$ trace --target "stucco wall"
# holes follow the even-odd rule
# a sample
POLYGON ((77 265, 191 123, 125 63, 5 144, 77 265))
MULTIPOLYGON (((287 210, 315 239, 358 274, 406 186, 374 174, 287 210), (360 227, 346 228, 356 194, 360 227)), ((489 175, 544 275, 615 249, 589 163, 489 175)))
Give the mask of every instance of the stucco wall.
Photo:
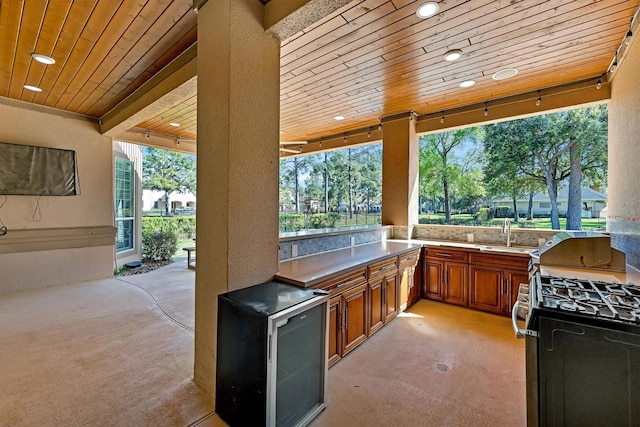
POLYGON ((629 52, 622 62, 612 81, 612 99, 609 106, 609 172, 607 229, 612 233, 612 244, 625 252, 629 264, 640 267, 640 98, 640 43, 635 36, 629 52))
MULTIPOLYGON (((113 227, 113 197, 112 146, 111 139, 100 135, 96 124, 83 117, 7 99, 0 97, 0 142, 76 150, 81 194, 76 196, 42 196, 39 201, 39 212, 36 212, 37 202, 35 196, 8 196, 5 204, 0 210, 0 218, 9 230, 5 240, 0 239, 0 262, 0 291, 33 288, 110 277, 113 272, 113 246, 91 246, 89 235, 87 239, 88 247, 78 250, 63 250, 31 251, 23 249, 18 253, 7 253, 11 236, 19 235, 21 230, 39 230, 45 241, 50 230, 59 229, 87 230, 91 227, 113 227)), ((51 245, 64 244, 58 239, 52 237, 51 245)), ((0 195, 0 205, 5 197, 0 195)))

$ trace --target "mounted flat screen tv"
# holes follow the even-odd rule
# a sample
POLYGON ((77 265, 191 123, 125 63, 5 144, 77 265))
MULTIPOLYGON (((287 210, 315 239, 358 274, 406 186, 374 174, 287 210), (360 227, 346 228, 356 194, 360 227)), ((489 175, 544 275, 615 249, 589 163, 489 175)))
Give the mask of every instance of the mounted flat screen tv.
POLYGON ((5 143, 0 142, 0 195, 72 196, 80 194, 77 170, 76 151, 42 147, 5 143))

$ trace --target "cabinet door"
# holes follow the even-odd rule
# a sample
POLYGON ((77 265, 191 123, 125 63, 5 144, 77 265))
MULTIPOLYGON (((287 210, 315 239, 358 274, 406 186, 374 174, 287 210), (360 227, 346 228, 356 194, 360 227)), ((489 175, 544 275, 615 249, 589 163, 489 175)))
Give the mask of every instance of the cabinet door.
POLYGON ((385 310, 384 315, 384 323, 389 321, 396 317, 399 311, 399 297, 398 286, 399 282, 397 274, 384 277, 384 294, 385 298, 384 305, 385 310))
POLYGON ((509 295, 505 296, 505 308, 504 312, 507 314, 511 314, 511 310, 517 299, 519 287, 521 283, 529 283, 529 279, 528 272, 524 271, 508 270, 505 273, 507 283, 506 287, 509 292, 509 295))
POLYGON ((442 287, 443 273, 443 263, 434 261, 425 260, 424 265, 424 297, 436 300, 443 300, 443 291, 442 287))
POLYGON ((463 264, 446 263, 444 269, 445 273, 444 284, 444 299, 446 302, 460 305, 467 305, 467 286, 468 280, 467 276, 468 272, 468 267, 463 264))
POLYGON ((365 283, 343 293, 343 301, 344 305, 343 318, 344 325, 343 330, 343 356, 356 347, 366 339, 367 335, 366 319, 367 309, 367 284, 365 283))
POLYGON ((409 274, 410 286, 408 300, 408 306, 410 306, 416 302, 420 300, 421 296, 422 272, 422 264, 418 263, 413 272, 410 268, 408 274, 409 274))
POLYGON ((502 295, 503 293, 503 270, 476 266, 470 266, 469 306, 476 309, 498 313, 503 313, 502 295))
POLYGON ((384 323, 385 314, 384 299, 383 277, 370 279, 368 288, 370 307, 369 312, 368 335, 372 334, 382 327, 384 323))
POLYGON ((328 365, 330 366, 337 362, 341 358, 342 348, 342 320, 341 316, 342 310, 342 296, 336 296, 338 297, 331 298, 329 308, 329 329, 328 352, 328 365))

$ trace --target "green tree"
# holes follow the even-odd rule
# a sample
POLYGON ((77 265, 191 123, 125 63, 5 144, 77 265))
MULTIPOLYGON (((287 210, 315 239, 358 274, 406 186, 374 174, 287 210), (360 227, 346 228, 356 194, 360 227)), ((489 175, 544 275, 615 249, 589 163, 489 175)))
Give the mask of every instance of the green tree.
POLYGON ((442 191, 445 215, 445 223, 451 224, 451 198, 452 188, 459 180, 463 169, 457 161, 456 154, 456 149, 461 147, 466 141, 471 145, 476 142, 478 134, 478 128, 466 128, 456 130, 421 136, 420 141, 421 149, 427 152, 420 158, 424 160, 420 167, 420 174, 426 176, 431 175, 433 178, 426 183, 435 189, 436 183, 442 191))
POLYGON ((152 148, 145 148, 143 160, 143 188, 153 190, 164 192, 165 206, 165 213, 169 215, 169 197, 171 193, 190 191, 196 195, 196 165, 195 156, 167 150, 152 148))
POLYGON ((301 177, 309 169, 309 161, 307 156, 295 156, 280 160, 280 182, 281 194, 283 189, 290 189, 293 198, 294 210, 296 214, 300 213, 300 205, 302 196, 301 177))
POLYGON ((568 229, 580 229, 580 188, 582 184, 582 172, 596 182, 606 167, 606 106, 597 106, 589 109, 573 110, 538 116, 491 125, 487 128, 485 140, 485 152, 488 152, 486 174, 497 179, 496 187, 501 186, 510 190, 512 195, 518 188, 535 188, 537 184, 531 184, 528 179, 523 179, 523 187, 519 183, 520 178, 529 177, 544 185, 549 196, 551 208, 551 221, 553 229, 560 229, 557 201, 558 185, 573 173, 569 198, 571 220, 568 224, 568 229))

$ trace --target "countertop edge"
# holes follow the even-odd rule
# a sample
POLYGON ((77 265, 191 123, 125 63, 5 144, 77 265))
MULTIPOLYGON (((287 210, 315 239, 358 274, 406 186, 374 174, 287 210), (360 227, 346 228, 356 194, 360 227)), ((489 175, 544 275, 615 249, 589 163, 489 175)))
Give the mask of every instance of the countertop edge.
MULTIPOLYGON (((333 271, 323 276, 307 281, 297 280, 291 277, 283 276, 278 273, 275 276, 275 280, 279 280, 283 282, 291 284, 305 288, 309 288, 323 282, 359 269, 365 267, 370 264, 392 257, 401 255, 412 250, 421 249, 422 245, 415 242, 395 240, 392 242, 401 243, 406 243, 413 246, 401 249, 392 253, 368 258, 359 263, 346 268, 333 271)), ((334 250, 337 251, 350 248, 343 248, 334 250)), ((289 259, 284 262, 289 262, 296 259, 289 259)), ((312 257, 315 255, 309 255, 305 257, 312 257)))

